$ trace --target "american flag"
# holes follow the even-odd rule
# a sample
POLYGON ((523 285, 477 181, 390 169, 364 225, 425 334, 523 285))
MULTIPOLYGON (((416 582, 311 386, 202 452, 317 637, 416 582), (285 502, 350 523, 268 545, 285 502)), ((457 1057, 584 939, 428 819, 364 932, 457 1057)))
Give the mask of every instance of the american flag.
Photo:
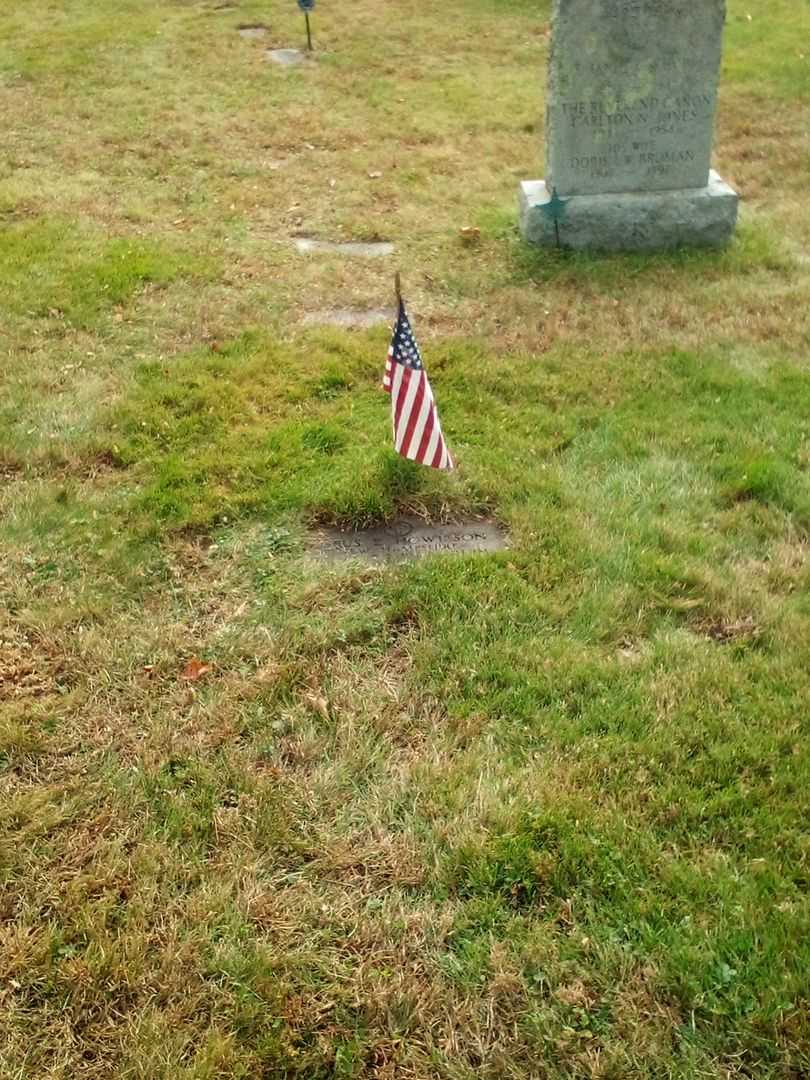
POLYGON ((443 436, 433 395, 403 302, 400 300, 397 320, 387 358, 382 388, 391 394, 394 442, 396 451, 404 457, 437 469, 452 470, 454 465, 443 436))

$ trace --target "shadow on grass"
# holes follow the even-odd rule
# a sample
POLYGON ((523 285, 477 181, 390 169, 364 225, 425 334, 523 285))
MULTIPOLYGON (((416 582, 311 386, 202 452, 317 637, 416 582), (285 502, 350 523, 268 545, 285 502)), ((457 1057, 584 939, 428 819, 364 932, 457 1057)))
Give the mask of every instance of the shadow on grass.
POLYGON ((634 281, 643 277, 675 289, 682 283, 696 279, 711 280, 726 275, 745 275, 762 271, 786 273, 792 269, 792 260, 781 240, 759 222, 744 221, 739 224, 732 243, 726 249, 683 249, 666 252, 644 253, 615 253, 579 252, 538 248, 524 242, 518 231, 513 210, 498 209, 481 212, 478 219, 483 233, 505 245, 508 259, 508 283, 515 285, 556 283, 577 286, 615 287, 617 280, 634 281))
POLYGON ((438 521, 471 510, 468 495, 463 495, 451 476, 432 470, 401 457, 392 450, 383 450, 377 453, 372 473, 365 485, 354 485, 336 490, 335 497, 309 509, 308 518, 313 525, 326 525, 346 529, 357 529, 384 525, 401 516, 416 516, 428 521, 438 521))

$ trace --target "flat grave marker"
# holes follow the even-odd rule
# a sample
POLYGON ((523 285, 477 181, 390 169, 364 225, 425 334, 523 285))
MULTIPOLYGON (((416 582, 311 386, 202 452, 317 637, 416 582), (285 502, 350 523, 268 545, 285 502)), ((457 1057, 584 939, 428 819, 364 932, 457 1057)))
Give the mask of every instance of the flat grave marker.
POLYGON ((393 325, 396 315, 393 309, 375 309, 367 310, 345 309, 327 309, 319 311, 309 312, 304 316, 303 322, 305 326, 322 326, 326 325, 353 328, 364 329, 380 325, 393 325))
POLYGON ((395 251, 394 244, 389 242, 361 242, 357 241, 335 242, 302 237, 297 237, 294 242, 299 253, 305 254, 319 252, 340 254, 349 256, 372 257, 382 257, 390 255, 395 251))
POLYGON ((298 49, 292 48, 268 49, 265 54, 268 60, 281 66, 288 67, 296 66, 304 61, 305 57, 305 53, 298 49))
POLYGON ((362 530, 344 532, 336 529, 323 529, 310 551, 313 555, 326 561, 332 562, 356 559, 375 562, 389 562, 413 560, 436 554, 465 554, 479 552, 496 552, 510 547, 506 530, 493 522, 471 521, 454 524, 429 525, 417 519, 404 519, 386 526, 362 530))
POLYGON ((268 32, 268 27, 262 24, 254 24, 250 25, 244 25, 237 28, 239 36, 248 40, 259 40, 265 37, 268 32))

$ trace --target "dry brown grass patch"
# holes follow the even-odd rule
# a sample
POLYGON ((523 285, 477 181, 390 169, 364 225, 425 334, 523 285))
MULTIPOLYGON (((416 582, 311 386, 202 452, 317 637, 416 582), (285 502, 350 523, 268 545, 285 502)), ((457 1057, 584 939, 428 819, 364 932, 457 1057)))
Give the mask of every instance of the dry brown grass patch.
POLYGON ((14 700, 46 697, 58 693, 63 684, 59 677, 65 675, 66 659, 54 645, 32 633, 27 633, 18 627, 7 622, 0 626, 0 702, 14 700))
POLYGON ((762 636, 762 628, 752 614, 738 619, 734 619, 719 617, 708 617, 697 621, 694 625, 695 632, 719 644, 728 644, 739 640, 756 641, 762 636))
POLYGON ((658 972, 653 966, 648 965, 634 970, 620 986, 613 1002, 613 1008, 619 1034, 630 1054, 635 1054, 654 1059, 658 1055, 667 1056, 671 1053, 677 1032, 683 1023, 683 1018, 673 1004, 663 999, 658 989, 658 972))

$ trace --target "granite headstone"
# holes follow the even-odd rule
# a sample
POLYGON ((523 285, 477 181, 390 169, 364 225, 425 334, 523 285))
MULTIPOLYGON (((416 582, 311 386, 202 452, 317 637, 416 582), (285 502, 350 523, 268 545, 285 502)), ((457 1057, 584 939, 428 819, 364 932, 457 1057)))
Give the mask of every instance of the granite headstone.
POLYGON ((725 10, 724 0, 554 0, 546 125, 546 179, 521 184, 521 227, 526 240, 542 245, 609 250, 663 249, 684 246, 721 246, 729 241, 737 219, 737 195, 710 167, 725 10))

